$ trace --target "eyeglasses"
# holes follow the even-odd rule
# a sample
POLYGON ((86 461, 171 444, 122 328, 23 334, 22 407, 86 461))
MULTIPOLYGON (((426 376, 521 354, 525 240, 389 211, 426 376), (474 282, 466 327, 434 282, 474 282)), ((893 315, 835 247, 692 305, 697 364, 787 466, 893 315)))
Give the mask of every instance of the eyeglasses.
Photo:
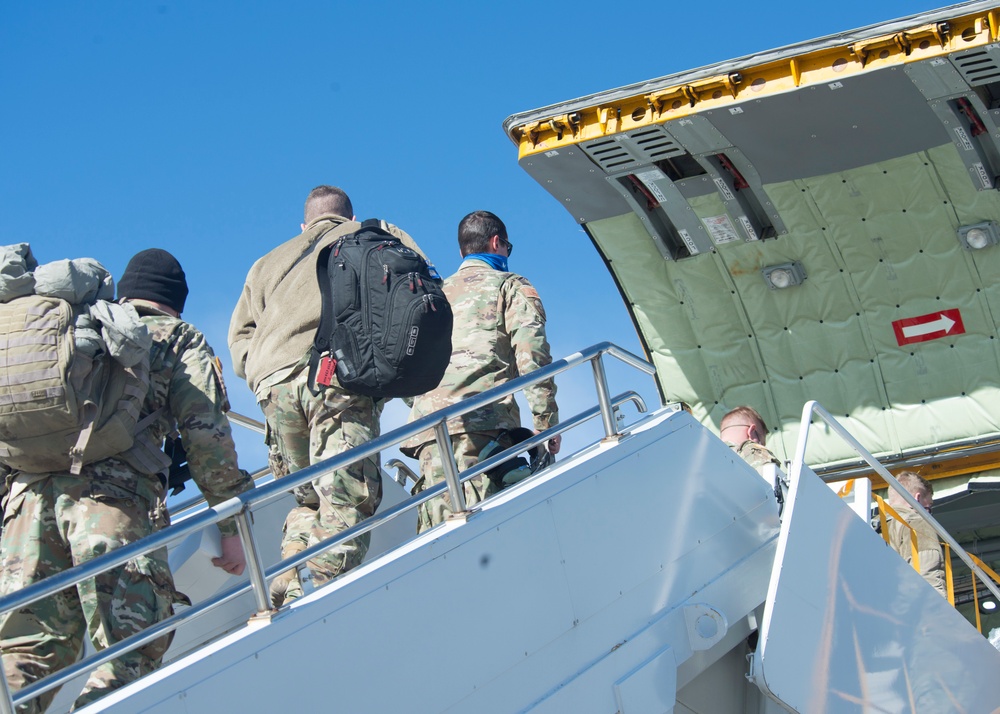
POLYGON ((506 239, 497 236, 502 243, 507 247, 508 253, 508 257, 512 255, 513 249, 513 243, 506 239))

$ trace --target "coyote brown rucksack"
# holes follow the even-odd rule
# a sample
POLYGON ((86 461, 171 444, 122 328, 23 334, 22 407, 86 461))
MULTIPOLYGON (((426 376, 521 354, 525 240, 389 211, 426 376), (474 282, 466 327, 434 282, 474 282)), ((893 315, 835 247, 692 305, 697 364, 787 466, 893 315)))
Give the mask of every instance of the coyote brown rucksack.
POLYGON ((31 294, 0 304, 0 461, 12 468, 30 473, 65 471, 79 473, 82 465, 118 454, 132 446, 135 434, 140 429, 139 416, 149 385, 149 352, 133 367, 125 367, 105 352, 93 359, 77 349, 74 337, 75 315, 88 307, 72 305, 63 299, 31 294))
POLYGON ((323 248, 317 258, 317 274, 322 300, 321 319, 310 355, 309 388, 330 385, 334 374, 344 390, 376 398, 408 397, 422 394, 438 386, 451 357, 452 309, 441 287, 441 279, 422 257, 384 229, 378 219, 369 219, 356 231, 323 248))

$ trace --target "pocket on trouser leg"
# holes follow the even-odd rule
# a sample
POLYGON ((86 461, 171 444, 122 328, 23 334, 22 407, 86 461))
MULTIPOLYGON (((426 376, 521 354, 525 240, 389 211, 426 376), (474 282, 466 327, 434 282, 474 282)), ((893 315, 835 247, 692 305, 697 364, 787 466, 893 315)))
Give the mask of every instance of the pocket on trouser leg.
POLYGON ((269 446, 268 457, 269 467, 275 479, 281 478, 287 476, 290 472, 282 454, 275 445, 269 446))
MULTIPOLYGON (((287 600, 301 595, 301 586, 298 581, 298 572, 293 568, 280 573, 272 580, 269 588, 273 607, 279 607, 287 600)), ((289 522, 286 520, 284 536, 282 542, 280 555, 282 559, 288 558, 305 550, 308 542, 309 532, 307 531, 289 538, 288 533, 289 522)))
POLYGON ((314 488, 312 483, 306 483, 294 488, 292 492, 298 506, 302 507, 317 508, 319 504, 319 497, 314 488))
MULTIPOLYGON (((146 555, 125 563, 111 598, 109 618, 109 644, 119 641, 165 619, 173 614, 173 604, 191 605, 190 599, 175 589, 172 576, 167 563, 159 558, 146 555)), ((152 666, 158 665, 173 639, 173 633, 169 633, 134 651, 153 661, 152 666)))
POLYGON ((149 517, 153 532, 161 531, 167 528, 171 525, 170 521, 169 512, 165 499, 159 497, 153 506, 149 511, 149 517))
MULTIPOLYGON (((356 525, 373 513, 373 503, 381 499, 381 483, 376 474, 368 475, 369 468, 359 474, 359 469, 343 469, 316 480, 315 485, 321 501, 310 543, 314 545, 356 525)), ((368 548, 371 533, 365 533, 317 556, 309 562, 317 586, 360 564, 368 548)))
MULTIPOLYGON (((346 468, 322 475, 311 483, 319 498, 321 519, 325 511, 347 509, 355 511, 362 517, 372 516, 375 507, 381 499, 381 480, 377 468, 369 459, 346 468)), ((345 525, 352 525, 357 521, 352 518, 345 525)))
POLYGON ((26 495, 23 490, 12 497, 9 492, 4 494, 2 505, 2 522, 4 526, 19 513, 24 503, 26 495))
POLYGON ((26 511, 23 520, 20 516, 28 495, 22 491, 12 498, 8 498, 3 511, 3 529, 8 537, 4 540, 0 532, 0 571, 0 595, 11 593, 31 583, 33 579, 26 571, 23 555, 28 549, 39 549, 42 544, 38 543, 33 515, 39 516, 26 511))
POLYGON ((269 421, 265 421, 265 426, 264 441, 268 448, 268 461, 272 474, 275 479, 281 478, 287 476, 290 472, 287 464, 281 452, 269 421))

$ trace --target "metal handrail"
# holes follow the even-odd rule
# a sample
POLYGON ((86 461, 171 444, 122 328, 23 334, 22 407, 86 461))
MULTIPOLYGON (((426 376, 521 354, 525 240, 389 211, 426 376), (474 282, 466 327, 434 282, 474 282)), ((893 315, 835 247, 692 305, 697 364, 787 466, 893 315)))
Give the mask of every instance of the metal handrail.
POLYGON ((409 466, 398 459, 391 459, 384 464, 385 470, 396 469, 396 475, 392 477, 399 485, 405 489, 406 480, 408 476, 416 485, 420 478, 409 466))
MULTIPOLYGON (((267 570, 266 576, 268 580, 277 574, 304 564, 323 552, 355 538, 440 495, 449 489, 449 485, 442 481, 414 495, 410 498, 386 510, 376 514, 326 540, 311 546, 277 563, 267 570)), ((463 483, 488 470, 517 453, 582 424, 600 414, 600 406, 589 409, 549 430, 540 433, 468 468, 459 475, 459 482, 463 483)), ((616 396, 611 402, 613 409, 627 402, 634 402, 641 412, 645 412, 645 403, 639 395, 631 391, 616 396)))
MULTIPOLYGON (((14 707, 65 683, 75 676, 176 629, 180 625, 252 589, 259 615, 272 612, 267 582, 285 570, 303 564, 321 552, 352 539, 448 490, 451 503, 464 509, 464 490, 461 484, 511 456, 601 415, 606 438, 618 437, 614 414, 619 405, 632 401, 645 412, 645 403, 636 392, 627 392, 610 399, 602 359, 606 354, 652 376, 656 370, 649 362, 609 342, 602 342, 530 373, 403 426, 348 451, 220 503, 163 530, 33 584, 17 592, 0 597, 0 614, 19 609, 142 555, 229 518, 235 517, 246 557, 248 581, 191 609, 177 614, 12 694, 5 676, 0 676, 0 714, 13 714, 14 707), (265 569, 254 537, 251 511, 279 499, 286 493, 321 476, 367 458, 428 430, 433 430, 444 463, 451 459, 453 477, 292 557, 265 569), (447 422, 587 362, 592 362, 599 404, 458 474, 447 428, 447 422)), ((255 420, 231 413, 233 422, 257 430, 264 426, 255 420)))
POLYGON ((227 414, 229 421, 233 423, 261 434, 264 434, 266 430, 266 425, 260 421, 230 410, 227 414))
MULTIPOLYGON (((954 459, 995 453, 1000 451, 1000 440, 995 435, 950 441, 938 446, 911 449, 895 454, 891 454, 882 457, 882 463, 888 468, 898 469, 903 467, 912 468, 933 463, 943 463, 954 459)), ((839 462, 813 469, 825 481, 839 481, 867 474, 868 470, 863 460, 846 462, 839 462)))
POLYGON ((805 463, 805 453, 813 415, 818 416, 876 472, 885 480, 888 485, 930 525, 941 539, 948 544, 965 563, 980 579, 999 601, 1000 590, 974 562, 953 537, 919 503, 872 454, 868 451, 831 415, 815 399, 804 404, 800 425, 800 438, 797 445, 791 471, 796 483, 801 476, 805 463))
MULTIPOLYGON (((515 455, 529 450, 549 440, 555 436, 571 430, 595 417, 602 412, 599 404, 545 431, 534 435, 476 464, 462 472, 460 481, 464 482, 491 469, 515 455)), ((641 414, 647 411, 645 400, 636 392, 631 390, 620 394, 611 399, 611 408, 615 410, 626 403, 632 402, 641 414)), ((385 464, 385 468, 394 468, 403 472, 416 482, 419 478, 406 464, 395 458, 385 464)))
MULTIPOLYGON (((181 518, 187 518, 186 513, 194 511, 207 503, 204 495, 199 492, 197 495, 193 495, 189 498, 169 507, 172 522, 181 518)), ((256 487, 258 481, 263 480, 273 474, 269 465, 250 473, 250 477, 254 482, 256 487)))

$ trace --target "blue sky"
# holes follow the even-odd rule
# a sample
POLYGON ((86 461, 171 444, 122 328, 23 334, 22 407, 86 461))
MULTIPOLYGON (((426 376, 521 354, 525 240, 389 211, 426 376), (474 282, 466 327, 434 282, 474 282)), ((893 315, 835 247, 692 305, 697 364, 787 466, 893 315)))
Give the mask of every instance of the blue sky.
MULTIPOLYGON (((31 2, 11 0, 0 7, 0 241, 30 242, 39 261, 88 256, 101 260, 117 277, 136 251, 155 246, 172 251, 185 266, 191 291, 184 317, 202 329, 224 362, 233 406, 246 415, 260 417, 247 386, 232 374, 226 342, 228 321, 252 261, 298 232, 304 197, 315 184, 330 183, 348 190, 360 218, 381 217, 406 229, 446 275, 459 266, 455 226, 469 210, 488 209, 504 218, 516 247, 510 268, 531 278, 545 302, 554 357, 563 356, 605 339, 638 353, 641 349, 622 301, 595 251, 571 217, 517 166, 517 151, 500 126, 508 115, 603 90, 931 9, 936 3, 850 0, 791 8, 785 1, 622 4, 602 2, 549 3, 233 2, 31 2)), ((596 403, 588 369, 559 380, 563 417, 596 403)), ((651 380, 609 366, 613 392, 636 387, 653 407, 659 401, 651 380)), ((251 469, 263 464, 259 438, 236 429, 242 464, 251 469)), ((386 410, 384 429, 406 418, 398 401, 386 410)))

